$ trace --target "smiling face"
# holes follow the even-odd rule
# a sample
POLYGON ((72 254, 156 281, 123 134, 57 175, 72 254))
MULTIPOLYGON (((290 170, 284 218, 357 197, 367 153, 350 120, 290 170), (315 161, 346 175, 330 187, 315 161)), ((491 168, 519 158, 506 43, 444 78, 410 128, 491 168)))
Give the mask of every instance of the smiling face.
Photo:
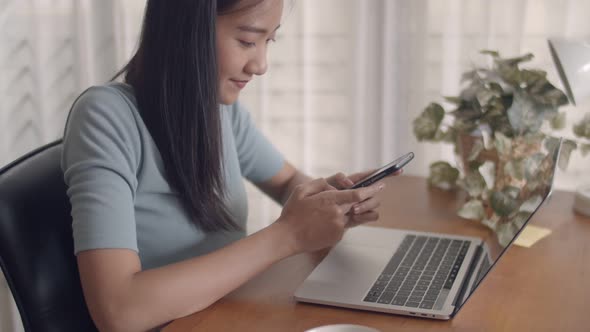
POLYGON ((244 10, 218 16, 216 24, 217 34, 217 53, 219 88, 219 99, 222 104, 232 104, 236 102, 240 92, 255 75, 263 75, 267 69, 267 50, 269 42, 274 40, 276 32, 280 25, 283 7, 283 0, 263 0, 254 7, 244 10))

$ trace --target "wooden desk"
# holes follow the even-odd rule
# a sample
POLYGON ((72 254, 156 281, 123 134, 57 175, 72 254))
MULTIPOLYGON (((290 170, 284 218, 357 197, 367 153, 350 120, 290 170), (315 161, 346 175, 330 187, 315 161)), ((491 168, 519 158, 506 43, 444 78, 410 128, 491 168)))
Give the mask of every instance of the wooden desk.
MULTIPOLYGON (((326 249, 317 253, 294 256, 280 262, 259 276, 203 311, 175 321, 166 328, 164 332, 185 331, 301 331, 323 325, 345 323, 365 325, 384 331, 580 331, 590 328, 590 219, 573 213, 573 193, 555 191, 548 203, 536 214, 530 223, 549 228, 554 232, 530 248, 511 247, 454 319, 446 322, 310 304, 298 303, 292 297, 295 290, 327 253, 326 249)), ((424 178, 403 176, 390 179, 382 198, 381 219, 376 225, 384 227, 397 227, 421 230, 429 223, 437 222, 442 230, 454 223, 471 223, 470 235, 487 231, 475 223, 462 220, 454 214, 460 202, 456 195, 436 190, 428 190, 424 178)))

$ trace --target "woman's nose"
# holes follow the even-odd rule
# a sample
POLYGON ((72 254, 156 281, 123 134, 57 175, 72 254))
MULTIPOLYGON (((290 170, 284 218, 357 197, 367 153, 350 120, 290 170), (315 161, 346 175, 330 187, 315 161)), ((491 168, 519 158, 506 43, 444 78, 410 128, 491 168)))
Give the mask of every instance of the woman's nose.
POLYGON ((268 67, 266 48, 261 48, 256 54, 247 64, 245 70, 247 72, 250 74, 259 75, 263 75, 267 71, 268 67))

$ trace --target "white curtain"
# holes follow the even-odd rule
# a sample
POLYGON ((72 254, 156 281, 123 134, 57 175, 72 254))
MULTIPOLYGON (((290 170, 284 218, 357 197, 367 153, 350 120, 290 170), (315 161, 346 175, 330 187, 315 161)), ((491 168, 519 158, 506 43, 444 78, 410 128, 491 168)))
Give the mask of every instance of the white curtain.
MULTIPOLYGON (((327 176, 339 171, 352 172, 377 166, 406 151, 414 151, 417 157, 405 171, 409 174, 426 175, 431 162, 441 158, 454 161, 451 149, 432 144, 418 144, 412 133, 412 121, 430 101, 442 101, 442 96, 458 94, 460 74, 478 61, 477 50, 495 49, 508 56, 532 52, 537 56, 530 65, 547 70, 552 81, 559 85, 546 44, 546 38, 559 36, 590 39, 590 0, 301 0, 289 1, 277 43, 271 47, 269 72, 246 89, 242 99, 263 131, 291 162, 313 176, 327 176)), ((34 148, 60 137, 69 107, 76 96, 88 86, 106 81, 126 61, 136 45, 145 0, 0 0, 0 166, 34 148)), ((248 185, 250 200, 249 231, 254 231, 272 222, 281 211, 277 205, 248 185)), ((18 331, 19 319, 7 295, 6 286, 0 282, 0 331, 18 331)), ((572 189, 588 170, 588 160, 575 155, 567 172, 557 175, 558 188, 572 189)), ((588 103, 567 110, 569 123, 578 120, 590 107, 588 103)))
POLYGON ((60 137, 63 130, 65 117, 74 98, 87 86, 108 80, 125 60, 134 46, 142 13, 143 1, 87 0, 4 0, 0 2, 0 69, 0 164, 4 164, 35 147, 60 137))

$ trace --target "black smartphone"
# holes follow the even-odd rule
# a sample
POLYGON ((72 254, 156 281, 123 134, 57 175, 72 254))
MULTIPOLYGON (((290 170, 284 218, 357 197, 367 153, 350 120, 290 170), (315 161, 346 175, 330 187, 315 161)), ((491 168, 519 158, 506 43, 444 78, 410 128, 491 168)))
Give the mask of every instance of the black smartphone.
POLYGON ((390 163, 384 166, 375 172, 354 184, 351 188, 352 189, 369 186, 374 183, 387 176, 401 169, 414 158, 414 152, 410 152, 396 159, 390 163))

